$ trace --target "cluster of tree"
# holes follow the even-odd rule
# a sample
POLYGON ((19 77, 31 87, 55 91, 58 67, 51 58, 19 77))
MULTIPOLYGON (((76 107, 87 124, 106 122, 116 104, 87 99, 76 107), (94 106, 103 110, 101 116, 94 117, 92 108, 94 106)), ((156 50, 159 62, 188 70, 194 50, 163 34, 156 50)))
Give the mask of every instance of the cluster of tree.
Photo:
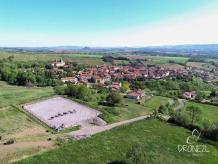
POLYGON ((103 56, 102 59, 104 62, 113 62, 115 60, 129 60, 129 58, 120 56, 116 57, 112 56, 103 56))
POLYGON ((169 103, 165 104, 161 104, 158 109, 158 113, 163 114, 167 114, 171 115, 173 112, 173 105, 169 103))
MULTIPOLYGON (((67 87, 65 87, 61 86, 63 87, 61 92, 67 95, 74 97, 78 99, 81 99, 86 101, 89 100, 90 96, 91 96, 91 92, 89 88, 88 87, 84 85, 80 85, 68 84, 67 87), (64 92, 63 90, 64 88, 64 92)), ((60 92, 61 89, 62 88, 58 88, 60 92)), ((56 90, 57 92, 57 89, 56 90)))
POLYGON ((128 82, 124 81, 123 83, 122 81, 121 92, 123 92, 124 93, 130 90, 130 84, 128 82))
POLYGON ((61 80, 59 80, 63 77, 69 76, 73 76, 77 70, 80 70, 85 67, 83 65, 79 65, 75 63, 69 63, 69 67, 68 68, 64 68, 64 71, 60 71, 53 69, 47 69, 46 66, 47 63, 43 62, 23 62, 13 61, 13 56, 11 56, 6 59, 0 60, 0 80, 6 81, 11 84, 17 85, 30 86, 55 86, 61 84, 61 80))
POLYGON ((171 97, 176 97, 181 96, 184 91, 193 91, 193 90, 197 92, 197 98, 200 99, 204 98, 206 96, 204 92, 201 91, 204 90, 211 90, 212 88, 212 86, 210 86, 200 81, 192 80, 187 81, 181 80, 159 80, 147 79, 143 81, 136 80, 131 83, 130 87, 133 89, 145 89, 147 88, 151 90, 154 90, 160 95, 171 97))
POLYGON ((106 97, 105 101, 105 105, 112 106, 117 106, 121 104, 122 102, 122 98, 120 94, 116 92, 113 92, 109 93, 106 97))
POLYGON ((187 127, 191 127, 200 125, 200 123, 202 119, 201 113, 202 113, 200 108, 201 107, 192 105, 187 107, 183 110, 177 111, 174 113, 173 113, 172 117, 172 121, 173 121, 182 126, 187 127))
POLYGON ((213 89, 210 94, 210 97, 214 97, 218 96, 218 94, 215 89, 213 89))

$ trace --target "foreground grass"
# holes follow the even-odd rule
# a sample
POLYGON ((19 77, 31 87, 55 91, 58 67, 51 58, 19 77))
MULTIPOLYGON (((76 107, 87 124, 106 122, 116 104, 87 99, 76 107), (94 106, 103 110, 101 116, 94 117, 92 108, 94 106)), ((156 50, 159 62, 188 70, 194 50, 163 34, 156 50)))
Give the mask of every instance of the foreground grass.
POLYGON ((203 140, 198 142, 198 144, 205 144, 210 152, 208 153, 179 153, 177 149, 177 144, 185 144, 186 138, 192 133, 184 128, 174 126, 170 124, 158 121, 159 120, 145 120, 128 125, 116 128, 110 131, 101 133, 94 136, 86 140, 74 141, 71 143, 66 144, 57 149, 16 162, 19 164, 50 163, 65 163, 76 164, 80 163, 85 164, 87 163, 92 164, 99 164, 106 163, 117 160, 120 161, 125 159, 126 152, 134 145, 139 144, 143 146, 145 152, 149 153, 153 152, 157 155, 155 163, 218 163, 218 149, 211 145, 206 144, 203 140))

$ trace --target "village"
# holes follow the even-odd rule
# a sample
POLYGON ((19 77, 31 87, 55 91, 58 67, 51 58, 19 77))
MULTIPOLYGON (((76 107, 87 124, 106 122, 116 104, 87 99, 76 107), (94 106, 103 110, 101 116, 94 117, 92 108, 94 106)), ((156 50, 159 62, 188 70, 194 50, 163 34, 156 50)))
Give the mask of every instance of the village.
MULTIPOLYGON (((103 65, 88 67, 80 71, 79 70, 75 76, 67 77, 65 77, 61 79, 63 83, 70 84, 85 85, 88 87, 94 87, 92 86, 103 88, 108 88, 112 90, 113 91, 119 92, 121 89, 122 85, 122 81, 126 81, 130 82, 136 79, 164 79, 168 78, 169 79, 173 79, 179 76, 179 77, 184 78, 188 76, 190 71, 186 70, 176 69, 166 69, 166 68, 151 66, 153 67, 137 66, 117 66, 105 65, 106 64, 103 65)), ((145 96, 144 92, 141 90, 136 90, 128 92, 127 97, 138 100, 145 96)), ((55 69, 60 71, 63 69, 68 67, 68 66, 61 58, 59 61, 57 60, 53 62, 49 64, 55 69)))

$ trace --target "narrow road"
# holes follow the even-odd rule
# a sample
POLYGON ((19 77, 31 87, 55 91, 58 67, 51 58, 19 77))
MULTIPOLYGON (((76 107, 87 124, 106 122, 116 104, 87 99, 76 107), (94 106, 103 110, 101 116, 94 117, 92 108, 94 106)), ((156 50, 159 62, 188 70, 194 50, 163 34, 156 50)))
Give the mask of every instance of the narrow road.
POLYGON ((142 120, 150 116, 148 115, 144 116, 136 117, 136 118, 123 121, 107 125, 103 126, 99 126, 91 125, 86 127, 82 127, 80 130, 71 132, 69 134, 76 139, 80 139, 85 137, 88 136, 98 133, 108 130, 109 130, 116 127, 127 124, 132 123, 137 121, 142 120))
POLYGON ((182 109, 185 105, 185 100, 183 99, 178 99, 178 104, 179 102, 178 106, 177 106, 173 109, 176 111, 182 109))

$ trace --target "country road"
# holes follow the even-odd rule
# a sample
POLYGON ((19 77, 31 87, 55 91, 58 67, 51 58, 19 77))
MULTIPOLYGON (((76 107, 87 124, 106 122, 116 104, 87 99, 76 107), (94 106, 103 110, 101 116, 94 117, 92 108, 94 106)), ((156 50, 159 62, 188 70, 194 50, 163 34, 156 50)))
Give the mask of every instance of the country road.
POLYGON ((178 104, 179 102, 178 106, 175 107, 174 110, 178 110, 182 109, 185 105, 185 100, 183 99, 178 99, 178 104))
MULTIPOLYGON (((116 127, 127 124, 132 123, 137 121, 142 120, 150 116, 148 115, 144 115, 146 116, 140 116, 132 119, 126 120, 119 122, 107 125, 102 126, 98 126, 89 124, 84 125, 86 126, 81 127, 81 129, 76 131, 70 132, 69 135, 76 139, 80 139, 85 138, 88 136, 94 135, 94 134, 109 130, 116 127)), ((183 99, 178 99, 178 103, 180 104, 173 109, 178 110, 183 108, 185 104, 183 99)))
POLYGON ((127 124, 132 123, 137 121, 142 120, 150 116, 148 115, 144 116, 136 117, 136 118, 123 121, 107 125, 103 126, 98 126, 92 125, 84 127, 83 126, 80 130, 74 131, 69 133, 69 135, 75 138, 75 139, 79 139, 83 138, 80 136, 88 136, 98 133, 108 130, 109 130, 116 127, 127 124))

